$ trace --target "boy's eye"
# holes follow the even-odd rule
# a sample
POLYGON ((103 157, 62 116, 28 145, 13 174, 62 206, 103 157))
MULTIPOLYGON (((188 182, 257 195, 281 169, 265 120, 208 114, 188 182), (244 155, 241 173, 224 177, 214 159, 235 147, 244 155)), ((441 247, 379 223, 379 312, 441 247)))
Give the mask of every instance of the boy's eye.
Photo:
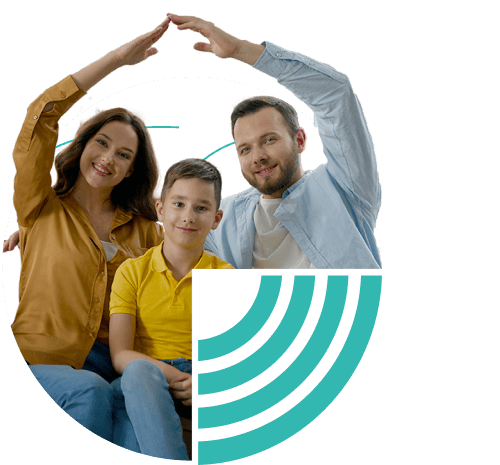
POLYGON ((178 207, 182 207, 183 206, 182 202, 174 202, 174 206, 178 207))

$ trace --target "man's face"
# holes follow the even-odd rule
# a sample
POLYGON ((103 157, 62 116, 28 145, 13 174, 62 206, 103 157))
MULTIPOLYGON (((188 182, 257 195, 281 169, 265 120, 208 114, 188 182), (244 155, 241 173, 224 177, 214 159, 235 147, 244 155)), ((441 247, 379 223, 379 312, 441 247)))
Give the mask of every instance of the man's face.
POLYGON ((284 191, 296 182, 303 176, 303 172, 300 161, 300 154, 303 150, 305 145, 305 132, 300 128, 293 140, 290 135, 282 115, 274 108, 266 107, 256 113, 239 118, 234 127, 234 138, 242 173, 246 180, 263 194, 265 198, 281 198, 284 191))

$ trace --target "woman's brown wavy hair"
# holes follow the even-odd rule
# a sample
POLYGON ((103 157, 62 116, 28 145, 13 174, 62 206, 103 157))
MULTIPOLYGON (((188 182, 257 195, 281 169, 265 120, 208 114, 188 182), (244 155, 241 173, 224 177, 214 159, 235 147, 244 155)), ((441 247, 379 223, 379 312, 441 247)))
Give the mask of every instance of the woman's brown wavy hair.
POLYGON ((154 197, 154 192, 159 174, 157 163, 149 133, 143 121, 137 116, 122 108, 116 108, 102 111, 82 124, 78 130, 74 140, 62 151, 55 157, 55 166, 57 173, 57 180, 53 187, 57 195, 63 195, 69 193, 76 183, 80 170, 80 159, 87 142, 106 124, 113 121, 118 121, 131 125, 137 134, 139 141, 138 150, 134 162, 132 174, 114 187, 111 193, 111 202, 126 211, 143 216, 153 221, 157 221, 154 197))

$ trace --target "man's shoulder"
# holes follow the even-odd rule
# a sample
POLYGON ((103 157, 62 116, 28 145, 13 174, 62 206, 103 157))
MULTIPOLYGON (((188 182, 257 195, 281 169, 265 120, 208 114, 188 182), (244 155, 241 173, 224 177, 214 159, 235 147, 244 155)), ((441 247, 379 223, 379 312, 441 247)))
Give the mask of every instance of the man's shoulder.
POLYGON ((231 207, 235 207, 236 205, 240 205, 248 200, 255 200, 256 204, 261 194, 256 188, 252 187, 242 192, 224 198, 221 202, 221 208, 223 211, 225 206, 226 208, 231 207))

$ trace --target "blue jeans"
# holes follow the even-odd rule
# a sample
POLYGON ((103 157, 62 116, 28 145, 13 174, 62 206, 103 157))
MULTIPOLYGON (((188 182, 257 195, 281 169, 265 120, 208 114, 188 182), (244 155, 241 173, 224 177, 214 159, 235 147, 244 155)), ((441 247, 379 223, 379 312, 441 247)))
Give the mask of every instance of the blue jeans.
MULTIPOLYGON (((131 368, 124 382, 113 367, 109 353, 109 347, 96 341, 86 360, 82 370, 76 370, 72 367, 63 365, 29 365, 31 372, 50 397, 72 418, 93 433, 119 446, 137 453, 158 457, 173 449, 181 452, 175 452, 174 457, 179 456, 178 460, 188 460, 186 448, 182 439, 182 428, 180 432, 180 443, 177 425, 180 421, 177 414, 173 415, 171 405, 172 401, 165 378, 160 369, 151 363, 145 362, 155 368, 162 374, 164 383, 155 374, 155 370, 148 370, 145 366, 142 371, 131 368), (157 415, 154 420, 157 429, 152 436, 146 425, 155 411, 157 415), (142 397, 127 393, 130 387, 144 391, 142 397), (164 442, 169 444, 167 452, 165 452, 164 442), (157 422, 158 416, 162 421, 157 422)), ((191 361, 177 359, 172 362, 179 370, 191 373, 191 361)), ((173 405, 180 411, 189 409, 176 401, 173 405)), ((182 415, 187 415, 185 410, 182 415)))
MULTIPOLYGON (((139 448, 138 452, 160 458, 180 460, 189 460, 186 448, 182 436, 182 429, 178 412, 183 416, 191 415, 191 408, 185 406, 179 401, 173 399, 168 390, 169 386, 162 371, 152 363, 142 360, 135 360, 128 364, 122 376, 111 383, 115 392, 114 416, 115 426, 113 442, 129 449, 138 451, 131 447, 130 431, 127 421, 131 422, 139 448)), ((184 359, 163 360, 181 371, 192 374, 192 362, 184 359)))

